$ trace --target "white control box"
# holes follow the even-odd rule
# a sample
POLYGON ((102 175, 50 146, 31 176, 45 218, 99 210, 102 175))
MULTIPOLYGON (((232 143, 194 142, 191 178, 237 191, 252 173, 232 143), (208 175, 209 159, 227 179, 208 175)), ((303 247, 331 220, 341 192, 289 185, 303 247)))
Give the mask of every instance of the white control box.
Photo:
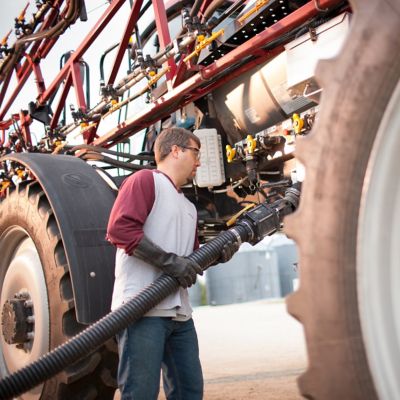
POLYGON ((201 165, 197 170, 196 178, 195 179, 197 186, 202 187, 209 187, 218 186, 225 182, 225 174, 223 160, 221 137, 218 133, 216 129, 199 129, 192 132, 200 139, 201 145, 201 156, 200 161, 201 165))

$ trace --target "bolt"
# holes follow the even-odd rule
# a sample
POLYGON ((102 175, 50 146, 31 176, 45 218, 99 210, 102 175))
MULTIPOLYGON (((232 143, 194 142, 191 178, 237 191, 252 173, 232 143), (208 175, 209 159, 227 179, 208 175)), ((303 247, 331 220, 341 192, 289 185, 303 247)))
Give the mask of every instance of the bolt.
POLYGON ((35 317, 33 314, 32 316, 28 316, 26 319, 27 322, 31 324, 33 324, 35 321, 35 317))
POLYGON ((91 273, 90 271, 90 277, 93 278, 96 276, 96 273, 92 271, 91 273))
POLYGON ((33 340, 34 338, 34 331, 30 331, 32 332, 28 332, 27 335, 27 339, 29 340, 33 340))

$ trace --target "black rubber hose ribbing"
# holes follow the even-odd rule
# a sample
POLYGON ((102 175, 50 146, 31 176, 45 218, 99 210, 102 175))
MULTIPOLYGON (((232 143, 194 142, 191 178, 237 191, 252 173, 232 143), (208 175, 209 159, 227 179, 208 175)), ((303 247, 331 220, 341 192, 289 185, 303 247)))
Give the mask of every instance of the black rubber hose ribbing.
MULTIPOLYGON (((92 352, 120 331, 138 320, 145 314, 169 295, 175 292, 179 286, 178 281, 173 277, 163 274, 157 280, 116 310, 111 312, 79 334, 27 366, 6 377, 0 381, 0 399, 10 399, 23 393, 55 375, 70 365, 92 352)), ((238 241, 238 234, 242 242, 248 239, 248 230, 238 225, 233 233, 233 229, 220 233, 217 237, 187 257, 198 263, 204 270, 218 259, 225 244, 231 241, 238 241)))

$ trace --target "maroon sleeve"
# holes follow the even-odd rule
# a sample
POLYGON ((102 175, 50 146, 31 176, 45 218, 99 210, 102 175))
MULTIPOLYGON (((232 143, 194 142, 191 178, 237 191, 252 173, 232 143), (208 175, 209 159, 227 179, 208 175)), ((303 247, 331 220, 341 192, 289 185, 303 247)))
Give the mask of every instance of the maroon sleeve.
POLYGON ((196 225, 195 238, 194 243, 193 250, 197 250, 200 246, 199 242, 198 233, 197 227, 196 225))
POLYGON ((107 229, 107 239, 116 246, 125 250, 130 256, 144 235, 143 226, 153 206, 155 198, 154 180, 152 171, 148 170, 143 170, 134 174, 125 180, 120 189, 116 200, 111 211, 107 229))

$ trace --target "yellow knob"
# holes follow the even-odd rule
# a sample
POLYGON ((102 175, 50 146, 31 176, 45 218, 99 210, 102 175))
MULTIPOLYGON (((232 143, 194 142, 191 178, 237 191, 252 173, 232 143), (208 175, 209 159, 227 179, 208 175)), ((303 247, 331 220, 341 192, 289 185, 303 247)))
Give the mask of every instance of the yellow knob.
POLYGON ((205 35, 201 34, 197 36, 197 40, 200 42, 204 41, 205 37, 205 35))
POLYGON ((295 133, 296 134, 300 134, 302 129, 304 126, 304 120, 299 116, 300 115, 295 113, 292 117, 293 123, 293 129, 295 133))
POLYGON ((254 153, 254 149, 255 150, 257 145, 257 141, 251 136, 253 135, 247 135, 246 142, 247 140, 247 153, 250 154, 254 153))
POLYGON ((230 163, 232 162, 235 157, 236 153, 236 149, 231 147, 230 145, 226 145, 226 152, 227 162, 230 163))

